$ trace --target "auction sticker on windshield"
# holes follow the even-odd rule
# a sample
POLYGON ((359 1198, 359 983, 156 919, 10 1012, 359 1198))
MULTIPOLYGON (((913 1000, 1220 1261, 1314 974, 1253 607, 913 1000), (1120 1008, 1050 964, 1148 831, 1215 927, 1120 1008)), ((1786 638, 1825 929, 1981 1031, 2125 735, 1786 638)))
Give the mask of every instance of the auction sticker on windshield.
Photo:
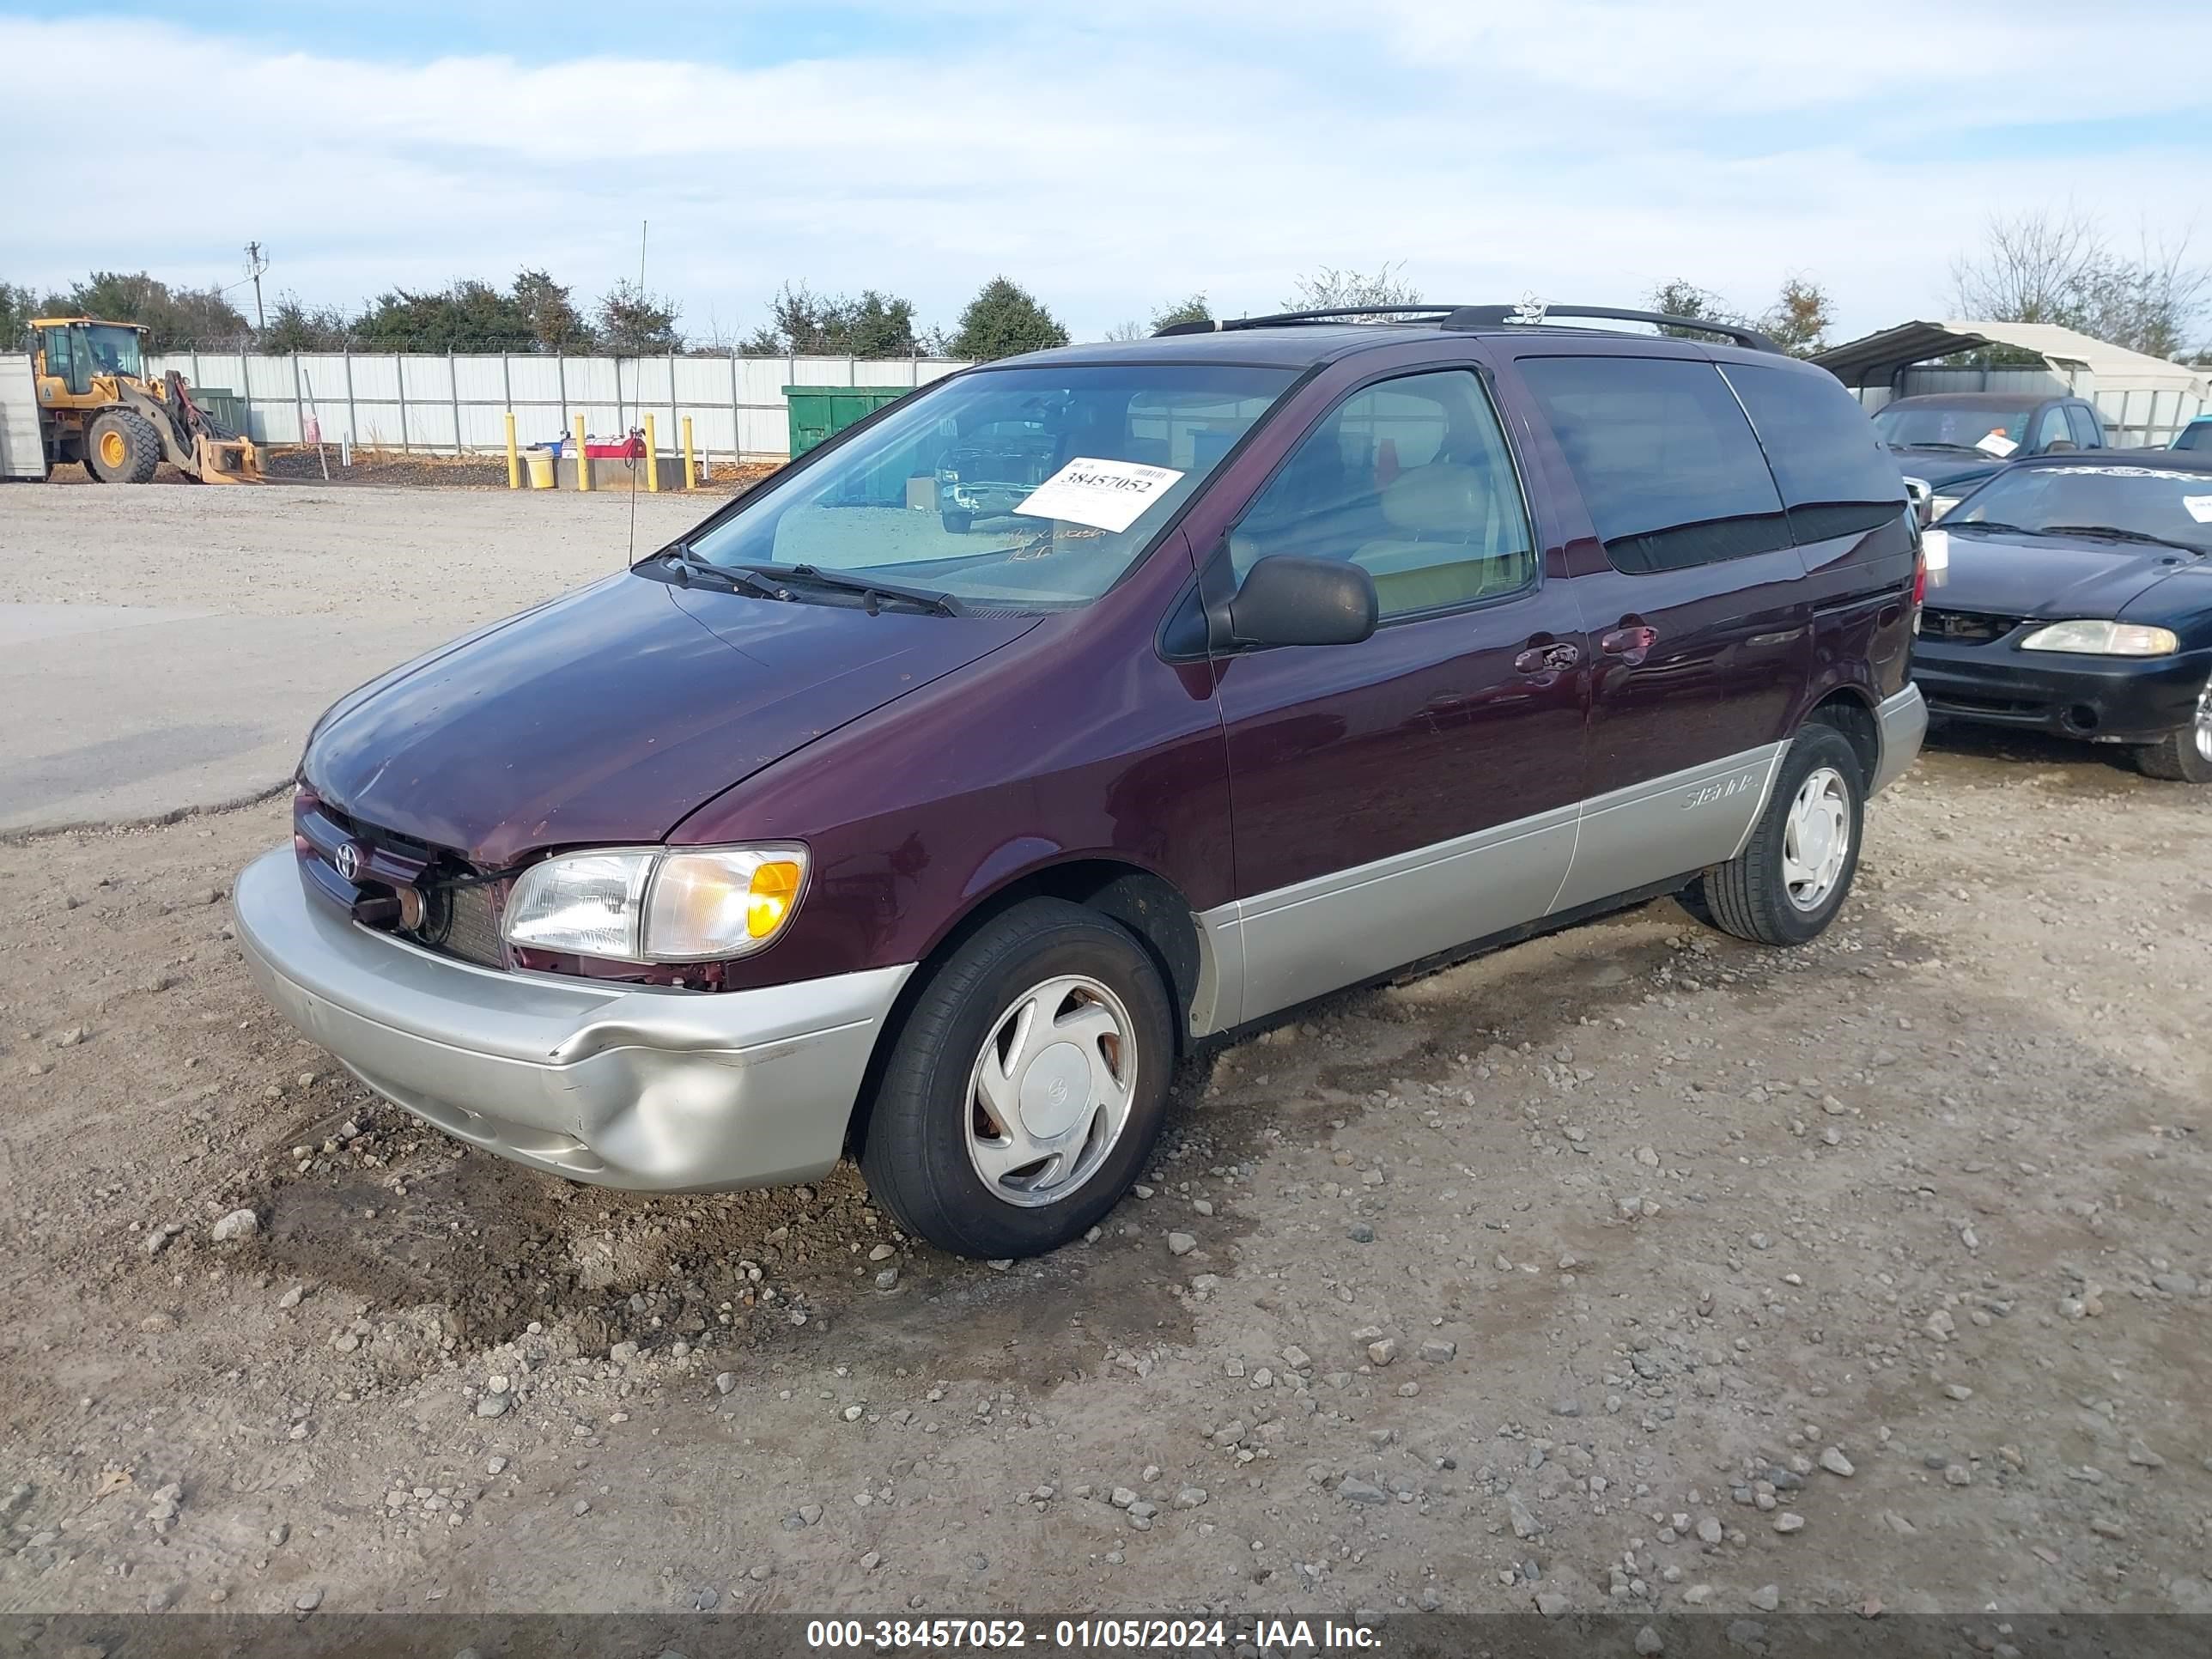
POLYGON ((2182 506, 2194 520, 2199 523, 2212 524, 2212 495, 2185 495, 2182 499, 2182 506))
POLYGON ((1159 495, 1184 477, 1183 471, 1160 466, 1115 460, 1079 457, 1072 460, 1033 491, 1012 510, 1018 514, 1069 521, 1116 533, 1126 531, 1159 495))
POLYGON ((2001 429, 1991 430, 1978 441, 1975 447, 1997 459, 2002 459, 2013 453, 2020 447, 2001 429))

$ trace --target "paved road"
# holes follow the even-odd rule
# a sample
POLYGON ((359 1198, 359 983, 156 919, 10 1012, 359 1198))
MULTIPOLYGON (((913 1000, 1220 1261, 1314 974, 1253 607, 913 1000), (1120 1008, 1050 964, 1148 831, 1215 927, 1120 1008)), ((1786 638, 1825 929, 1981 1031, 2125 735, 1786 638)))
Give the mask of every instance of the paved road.
MULTIPOLYGON (((316 714, 353 685, 470 627, 621 567, 628 544, 629 503, 623 498, 388 489, 73 489, 25 485, 0 491, 0 835, 138 820, 234 801, 283 785, 316 714)), ((639 546, 656 545, 716 503, 660 496, 637 502, 639 546)))

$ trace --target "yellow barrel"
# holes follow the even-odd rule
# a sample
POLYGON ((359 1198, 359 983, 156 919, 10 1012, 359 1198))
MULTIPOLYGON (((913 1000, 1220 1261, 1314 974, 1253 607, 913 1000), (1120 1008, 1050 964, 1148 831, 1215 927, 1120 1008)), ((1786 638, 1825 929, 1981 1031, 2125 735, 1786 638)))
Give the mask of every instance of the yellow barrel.
POLYGON ((539 446, 526 452, 532 489, 553 489, 556 486, 555 459, 552 450, 539 446))

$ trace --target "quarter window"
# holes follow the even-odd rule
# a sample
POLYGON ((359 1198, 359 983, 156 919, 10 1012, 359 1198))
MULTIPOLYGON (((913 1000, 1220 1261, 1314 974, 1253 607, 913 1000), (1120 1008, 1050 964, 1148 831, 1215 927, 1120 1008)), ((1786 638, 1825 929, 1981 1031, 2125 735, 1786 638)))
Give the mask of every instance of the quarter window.
POLYGON ((1778 550, 1792 544, 1781 498, 1748 420, 1717 367, 1706 361, 1611 356, 1524 357, 1519 365, 1562 448, 1611 563, 1626 574, 1650 574, 1778 550))
POLYGON ((1897 520, 1905 501, 1899 468, 1877 440, 1873 424, 1857 403, 1834 377, 1820 370, 1730 362, 1723 371, 1748 412, 1782 496, 1794 537, 1800 544, 1862 533, 1897 520))
POLYGON ((1231 534, 1230 553, 1239 580, 1260 558, 1283 554, 1350 561, 1371 573, 1383 618, 1447 608, 1510 594, 1534 584, 1537 568, 1533 538, 1504 439, 1484 387, 1472 371, 1453 370, 1407 376, 1356 392, 1332 410, 1288 459, 1231 534))

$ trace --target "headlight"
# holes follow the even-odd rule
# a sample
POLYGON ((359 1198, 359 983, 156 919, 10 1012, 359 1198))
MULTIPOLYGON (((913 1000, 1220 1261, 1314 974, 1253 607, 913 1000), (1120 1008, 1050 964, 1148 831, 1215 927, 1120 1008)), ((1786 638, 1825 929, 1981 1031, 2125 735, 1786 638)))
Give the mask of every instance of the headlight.
POLYGON ((1923 532, 1922 547, 1925 568, 1932 576, 1948 570, 1950 556, 1948 532, 1940 529, 1931 528, 1923 532))
POLYGON ((750 847, 700 850, 637 849, 580 853, 551 857, 527 869, 517 881, 501 920, 502 936, 518 946, 635 962, 720 961, 765 949, 787 925, 803 893, 807 872, 807 852, 795 842, 750 847))
POLYGON ((2104 621, 2081 620, 2060 623, 2040 628, 2021 641, 2020 649, 2130 657, 2153 657, 2173 653, 2180 648, 2178 636, 2167 629, 2104 621))
POLYGON ((1930 522, 1940 520, 1944 515, 1955 507, 1963 497, 1937 493, 1933 495, 1930 503, 1930 522))

